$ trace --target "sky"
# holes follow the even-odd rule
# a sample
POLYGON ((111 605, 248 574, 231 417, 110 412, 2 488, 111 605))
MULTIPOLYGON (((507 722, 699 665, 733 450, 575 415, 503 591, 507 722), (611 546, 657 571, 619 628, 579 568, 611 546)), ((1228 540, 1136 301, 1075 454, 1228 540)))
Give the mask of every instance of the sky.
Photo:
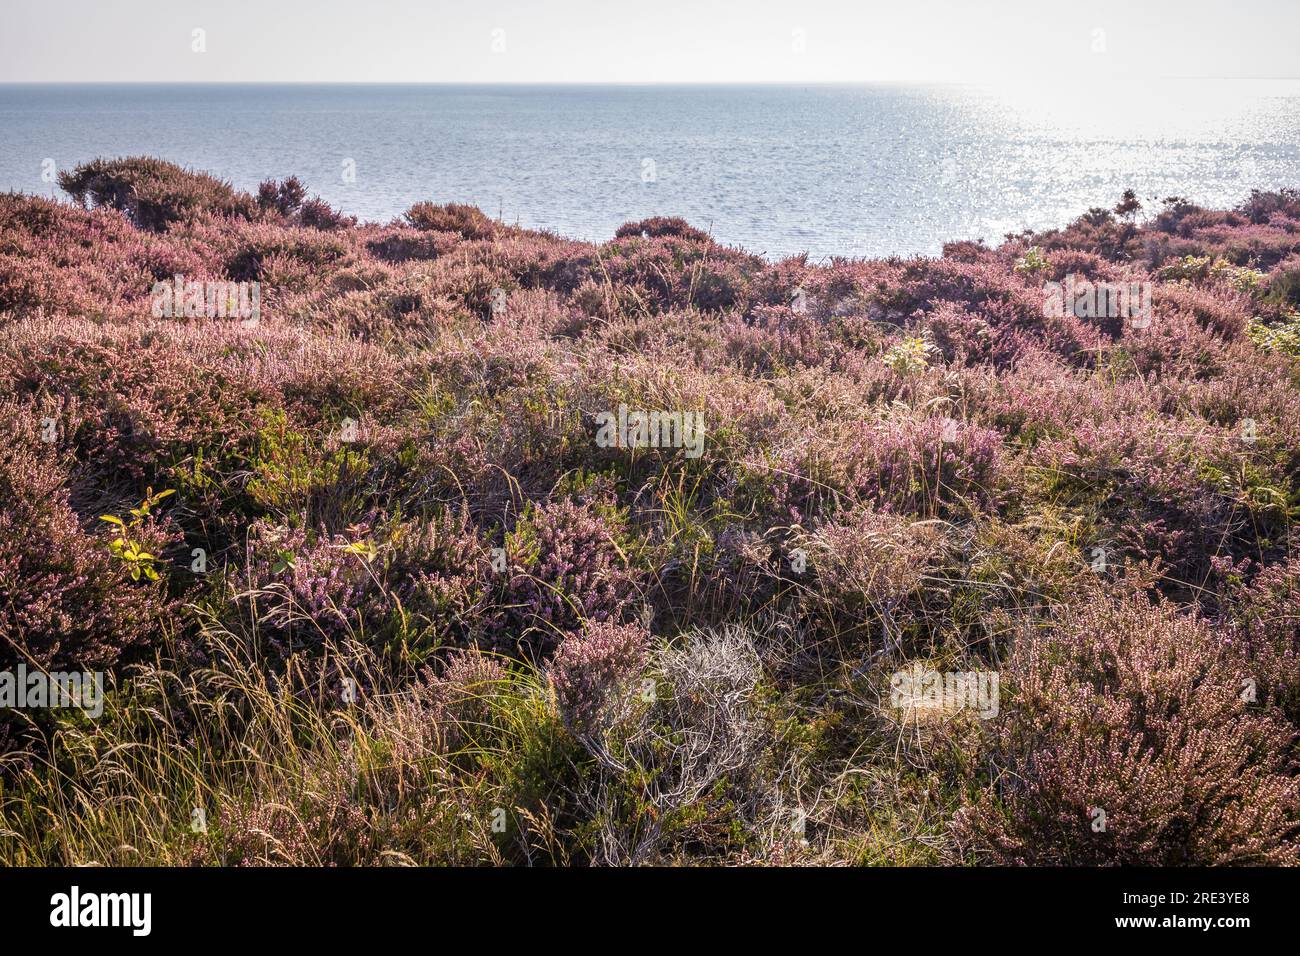
POLYGON ((893 0, 508 0, 0 0, 0 82, 411 82, 508 83, 985 82, 1032 85, 1163 76, 1275 78, 1300 76, 1300 0, 893 0))

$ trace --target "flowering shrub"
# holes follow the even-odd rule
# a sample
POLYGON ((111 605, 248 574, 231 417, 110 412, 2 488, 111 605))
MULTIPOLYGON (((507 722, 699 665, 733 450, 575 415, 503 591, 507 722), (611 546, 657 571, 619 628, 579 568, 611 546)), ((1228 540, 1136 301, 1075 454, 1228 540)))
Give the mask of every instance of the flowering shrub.
POLYGON ((226 267, 233 278, 243 281, 265 280, 269 278, 271 264, 282 259, 293 259, 311 272, 338 265, 347 260, 350 250, 346 240, 332 235, 322 235, 320 231, 303 228, 287 228, 276 225, 265 224, 251 227, 239 233, 239 248, 228 260, 226 267))
POLYGON ((642 238, 637 234, 615 239, 602 248, 602 272, 625 289, 625 297, 648 303, 661 310, 693 307, 707 312, 738 306, 744 299, 749 280, 763 265, 758 258, 669 233, 642 238))
POLYGON ((63 766, 113 765, 72 777, 105 806, 156 806, 134 775, 192 758, 195 791, 221 792, 215 836, 195 859, 254 862, 771 860, 934 861, 950 849, 1003 862, 1289 862, 1295 859, 1296 556, 1300 498, 1300 383, 1296 362, 1300 205, 1293 191, 1255 194, 1237 210, 1208 210, 1176 197, 1148 212, 1131 193, 1056 230, 946 246, 938 258, 768 262, 667 216, 626 223, 605 243, 578 242, 495 222, 472 206, 416 203, 399 222, 359 224, 313 198, 298 179, 266 180, 253 195, 156 159, 89 162, 62 179, 74 203, 0 195, 0 656, 113 669, 124 716, 88 730, 69 718, 41 747, 52 748, 0 809, 23 835, 0 853, 103 861, 106 847, 140 847, 174 862, 174 838, 128 812, 95 820, 67 817, 63 766), (902 654, 968 673, 1005 665, 1001 713, 898 746, 899 722, 881 718, 873 680, 902 654), (152 314, 152 289, 181 275, 202 282, 259 282, 258 321, 152 314), (688 450, 597 441, 611 410, 699 414, 703 440, 688 450), (1052 307, 1066 280, 1151 286, 1150 323, 1052 307), (363 650, 358 699, 340 703, 341 660, 363 650), (195 712, 164 734, 156 717, 186 694, 195 712), (245 766, 207 759, 236 749, 266 743, 245 766), (55 842, 33 828, 55 813, 69 829, 55 842), (224 749, 205 739, 213 720, 231 720, 224 749), (309 754, 295 749, 309 721, 320 721, 309 754), (809 817, 804 837, 789 829, 795 805, 809 817), (488 815, 509 807, 507 834, 488 815))
POLYGON ((319 644, 329 639, 363 637, 383 626, 396 607, 372 567, 376 555, 366 527, 355 528, 353 535, 308 534, 305 530, 279 528, 260 522, 251 529, 248 547, 248 588, 245 595, 265 632, 290 646, 319 644))
POLYGON ((489 605, 489 556, 466 510, 441 509, 424 520, 360 522, 337 534, 278 526, 261 519, 250 528, 246 565, 247 588, 240 598, 251 606, 265 632, 295 645, 316 646, 330 639, 386 637, 400 626, 409 643, 422 645, 454 638, 465 644, 478 640, 499 617, 489 605))
POLYGON ((1156 558, 1171 567, 1171 576, 1179 581, 1205 580, 1213 570, 1211 558, 1219 554, 1240 556, 1283 533, 1286 520, 1273 491, 1262 490, 1286 485, 1287 481, 1251 434, 1249 424, 1215 428, 1204 422, 1171 420, 1155 421, 1148 416, 1138 415, 1096 424, 1082 421, 1066 438, 1045 440, 1035 451, 1035 460, 1051 474, 1045 483, 1056 500, 1095 510, 1099 544, 1110 541, 1117 546, 1116 564, 1126 555, 1141 560, 1156 558), (1251 511, 1257 512, 1253 527, 1246 527, 1251 511))
MULTIPOLYGON (((158 573, 132 575, 133 564, 113 558, 107 533, 84 527, 70 505, 70 494, 60 467, 44 453, 8 442, 0 444, 0 533, 0 633, 8 638, 0 648, 0 666, 8 668, 21 662, 49 669, 104 668, 113 665, 121 655, 143 648, 162 637, 164 625, 176 610, 158 573)), ((135 527, 132 533, 142 552, 158 555, 176 540, 167 525, 150 520, 135 527)))
POLYGON ((967 311, 955 303, 939 301, 934 304, 934 309, 925 317, 925 328, 928 333, 932 349, 938 352, 946 362, 960 364, 985 362, 991 357, 993 333, 988 321, 976 314, 967 311))
POLYGON ((399 264, 414 260, 433 260, 451 251, 458 243, 457 234, 449 232, 430 232, 399 227, 390 227, 367 241, 367 251, 376 258, 389 263, 399 264))
POLYGON ((990 501, 995 497, 1005 468, 1001 436, 997 432, 982 426, 937 417, 920 421, 910 419, 873 429, 874 449, 864 491, 883 505, 903 513, 932 514, 967 501, 990 501))
POLYGON ((394 552, 389 578, 394 581, 405 610, 419 620, 422 627, 441 638, 458 637, 464 642, 476 640, 482 631, 494 622, 489 578, 490 556, 467 510, 440 510, 429 519, 399 528, 389 539, 394 552))
POLYGON ((484 743, 487 735, 495 730, 494 705, 506 693, 509 676, 507 668, 496 658, 475 650, 457 650, 448 656, 439 674, 425 673, 413 688, 409 700, 417 706, 409 727, 411 738, 421 744, 410 756, 417 760, 432 753, 454 751, 475 742, 484 743), (420 739, 433 734, 429 740, 420 739))
POLYGON ((347 216, 331 207, 317 196, 303 203, 298 213, 298 219, 303 226, 328 231, 354 225, 356 221, 354 217, 347 216))
POLYGON ((360 860, 373 861, 373 832, 368 825, 364 809, 336 778, 317 781, 298 797, 301 807, 291 807, 282 803, 270 802, 224 808, 217 823, 223 838, 222 854, 213 860, 200 856, 199 860, 226 866, 274 867, 279 866, 337 866, 360 860))
POLYGON ((646 663, 648 634, 637 626, 603 623, 565 637, 549 665, 547 673, 563 720, 577 734, 588 735, 619 719, 629 708, 633 682, 646 663))
POLYGON ((546 505, 530 507, 507 538, 505 549, 512 566, 508 587, 510 612, 523 626, 540 628, 543 647, 556 642, 556 633, 581 626, 582 622, 602 623, 617 620, 634 589, 637 575, 628 566, 619 544, 620 531, 611 519, 592 506, 565 500, 546 505))
POLYGON ((1264 567, 1247 586, 1234 576, 1229 584, 1232 595, 1225 612, 1228 624, 1241 635, 1239 639, 1247 655, 1249 679, 1254 682, 1251 686, 1260 701, 1278 705, 1295 726, 1300 729, 1300 559, 1294 558, 1264 567))
POLYGON ((265 211, 274 210, 287 217, 298 211, 306 198, 306 189, 296 176, 291 176, 279 183, 269 179, 260 183, 256 198, 258 207, 265 211))
POLYGON ((966 848, 1003 864, 1139 865, 1295 863, 1300 857, 1300 781, 1287 773, 1286 751, 1294 729, 1257 710, 1242 691, 1247 668, 1205 624, 1140 595, 1111 601, 1101 597, 1065 612, 1043 635, 1021 634, 1004 678, 1002 713, 994 731, 994 758, 1003 773, 996 786, 958 814, 956 828, 966 848))

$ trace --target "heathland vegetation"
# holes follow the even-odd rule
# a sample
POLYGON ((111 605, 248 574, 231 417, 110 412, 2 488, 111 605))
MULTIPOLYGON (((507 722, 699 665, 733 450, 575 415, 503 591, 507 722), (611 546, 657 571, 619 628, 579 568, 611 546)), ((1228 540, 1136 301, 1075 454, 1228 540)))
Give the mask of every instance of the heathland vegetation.
POLYGON ((0 195, 0 668, 103 673, 103 708, 10 708, 0 715, 0 861, 6 864, 853 863, 1295 864, 1300 852, 1300 193, 1257 193, 1233 211, 1127 196, 1056 231, 947 245, 941 258, 775 262, 724 246, 677 218, 630 223, 597 245, 501 224, 473 207, 419 203, 393 224, 357 224, 287 179, 251 194, 156 159, 91 162, 62 177, 72 202, 0 195), (1069 300, 1083 287, 1132 290, 1142 316, 1069 300))

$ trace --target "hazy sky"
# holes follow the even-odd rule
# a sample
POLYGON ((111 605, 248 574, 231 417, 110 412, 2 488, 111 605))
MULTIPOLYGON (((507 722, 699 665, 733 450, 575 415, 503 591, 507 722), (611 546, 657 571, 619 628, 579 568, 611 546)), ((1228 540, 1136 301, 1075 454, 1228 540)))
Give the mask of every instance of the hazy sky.
POLYGON ((1150 76, 1300 77, 1300 0, 904 0, 886 3, 873 0, 507 0, 0 0, 0 82, 57 81, 659 82, 953 80, 1037 83, 1150 76))

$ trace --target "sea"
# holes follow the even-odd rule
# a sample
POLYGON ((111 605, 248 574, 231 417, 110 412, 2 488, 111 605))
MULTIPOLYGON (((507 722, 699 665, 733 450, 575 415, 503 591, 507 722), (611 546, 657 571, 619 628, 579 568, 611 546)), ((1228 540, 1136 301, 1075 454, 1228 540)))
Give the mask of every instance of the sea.
POLYGON ((330 204, 365 221, 388 222, 418 201, 471 203, 503 221, 583 240, 606 240, 624 222, 655 216, 680 216, 726 243, 772 258, 807 252, 815 261, 837 256, 936 255, 947 240, 1000 240, 1005 234, 1063 225, 1094 206, 1114 206, 1125 189, 1134 189, 1150 211, 1171 195, 1213 207, 1234 206, 1256 189, 1300 187, 1300 81, 1205 79, 1096 84, 1029 78, 1010 85, 631 86, 118 84, 0 85, 0 189, 57 196, 56 173, 95 157, 153 155, 220 176, 243 190, 293 174, 330 204))

